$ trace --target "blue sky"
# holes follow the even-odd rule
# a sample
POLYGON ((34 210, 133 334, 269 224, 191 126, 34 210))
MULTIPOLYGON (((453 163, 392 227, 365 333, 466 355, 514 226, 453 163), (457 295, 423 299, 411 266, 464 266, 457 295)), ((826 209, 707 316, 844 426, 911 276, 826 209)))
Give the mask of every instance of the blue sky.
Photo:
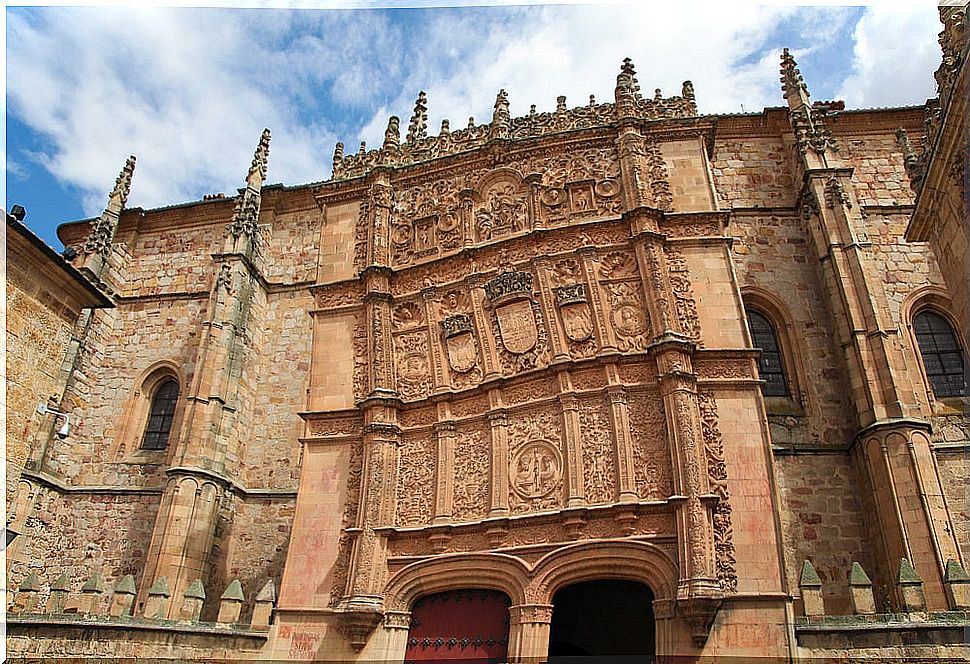
POLYGON ((701 113, 755 112, 782 104, 777 65, 782 46, 793 49, 814 99, 844 98, 849 108, 919 104, 935 94, 932 74, 940 60, 935 2, 890 2, 868 7, 759 5, 750 2, 689 4, 450 2, 306 2, 288 3, 300 9, 270 8, 7 7, 5 14, 6 94, 6 207, 18 203, 28 209, 27 224, 54 247, 61 248, 53 232, 58 223, 98 215, 128 153, 139 157, 128 206, 155 207, 199 199, 206 193, 233 193, 241 186, 263 126, 273 130, 268 181, 294 185, 328 179, 335 141, 355 152, 361 140, 378 147, 389 115, 399 115, 405 128, 420 89, 429 97, 429 133, 435 134, 443 117, 455 128, 465 126, 470 115, 487 122, 498 88, 508 89, 513 115, 555 108, 557 95, 566 94, 569 106, 583 105, 591 94, 609 102, 622 58, 633 58, 645 94, 660 86, 666 95, 679 94, 681 81, 692 79, 701 113))

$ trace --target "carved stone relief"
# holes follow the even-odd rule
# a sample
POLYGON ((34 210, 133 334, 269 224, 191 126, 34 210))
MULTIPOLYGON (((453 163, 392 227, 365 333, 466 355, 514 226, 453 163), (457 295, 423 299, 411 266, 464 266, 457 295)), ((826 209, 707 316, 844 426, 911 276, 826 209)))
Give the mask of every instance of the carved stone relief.
POLYGON ((455 456, 455 482, 452 514, 455 521, 466 521, 484 518, 488 511, 490 449, 488 436, 482 427, 458 428, 456 439, 455 456))
POLYGON ((461 389, 475 385, 481 382, 483 375, 479 353, 479 347, 472 315, 472 298, 465 289, 451 289, 444 292, 435 302, 440 317, 441 341, 444 344, 452 386, 461 389))
POLYGON ((514 514, 560 507, 562 503, 563 460, 561 446, 561 425, 550 410, 544 409, 533 412, 519 414, 509 418, 509 503, 514 514))
POLYGON ((423 307, 413 302, 403 302, 392 309, 392 326, 394 337, 394 350, 397 378, 397 388, 403 398, 414 399, 426 397, 431 392, 432 380, 431 358, 426 328, 426 319, 423 307))
POLYGON ((666 423, 659 394, 652 392, 645 394, 629 396, 629 412, 634 461, 634 473, 638 494, 641 499, 656 500, 667 499, 673 492, 673 488, 670 453, 666 433, 666 423))
POLYGON ((399 467, 396 516, 395 523, 399 526, 417 526, 430 524, 432 515, 434 480, 436 461, 435 446, 430 435, 416 433, 406 436, 399 450, 399 467))
POLYGON ((604 404, 586 400, 580 404, 579 412, 583 462, 584 483, 586 500, 593 504, 614 502, 616 498, 616 485, 614 451, 610 428, 610 420, 604 404))
POLYGON ((427 182, 412 184, 401 190, 393 207, 391 234, 392 256, 395 265, 406 265, 416 260, 436 256, 462 248, 464 237, 459 192, 466 187, 464 177, 448 177, 427 182))
POLYGON ((670 284, 673 292, 678 319, 684 334, 701 346, 701 333, 699 320, 697 312, 696 302, 693 296, 689 270, 686 260, 680 250, 672 247, 667 247, 666 253, 670 284))
POLYGON ((335 606, 347 591, 350 562, 353 546, 353 538, 346 530, 356 524, 360 499, 360 494, 362 470, 362 449, 358 443, 352 443, 349 447, 347 490, 341 525, 341 531, 338 542, 338 552, 332 573, 333 577, 331 589, 330 606, 335 606))
POLYGON ((713 513, 713 522, 716 572, 721 588, 725 592, 736 592, 737 588, 736 562, 731 519, 732 511, 729 499, 727 471, 724 456, 722 438, 718 428, 718 417, 716 400, 713 394, 701 392, 698 396, 698 401, 711 490, 718 498, 713 513))
POLYGON ((528 211, 526 191, 522 186, 520 178, 510 174, 502 173, 494 177, 485 176, 488 181, 479 193, 481 200, 475 205, 473 218, 476 242, 483 242, 513 234, 528 229, 528 211))
POLYGON ((619 163, 615 148, 611 147, 593 147, 582 150, 559 151, 537 155, 516 165, 522 173, 541 173, 541 181, 539 185, 539 218, 547 225, 552 226, 578 219, 617 215, 622 214, 622 202, 619 163))
POLYGON ((491 306, 491 319, 495 338, 502 342, 496 346, 503 375, 507 375, 535 368, 546 358, 548 347, 547 335, 540 306, 533 298, 533 275, 528 272, 505 272, 485 284, 485 292, 491 306))
POLYGON ((362 312, 355 315, 355 320, 352 345, 353 345, 353 375, 354 397, 357 401, 364 399, 370 391, 368 363, 368 343, 365 317, 362 312))
POLYGON ((606 297, 609 309, 608 318, 615 337, 615 346, 622 351, 643 351, 649 342, 649 320, 643 297, 641 280, 633 253, 617 251, 601 257, 599 270, 600 286, 606 297))

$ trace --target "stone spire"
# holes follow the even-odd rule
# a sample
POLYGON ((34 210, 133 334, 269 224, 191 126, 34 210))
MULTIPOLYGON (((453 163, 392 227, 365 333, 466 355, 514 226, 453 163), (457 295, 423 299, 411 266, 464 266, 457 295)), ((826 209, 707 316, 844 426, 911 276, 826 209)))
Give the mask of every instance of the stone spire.
POLYGON ((615 90, 615 109, 618 117, 632 117, 635 112, 638 93, 638 88, 634 64, 630 58, 625 58, 621 66, 621 71, 618 75, 615 90))
POLYGON ((816 108, 811 105, 809 92, 796 62, 789 49, 784 48, 781 58, 781 80, 784 97, 788 103, 792 127, 798 150, 803 156, 810 149, 821 159, 828 149, 836 153, 838 147, 834 138, 824 125, 824 108, 816 108))
POLYGON ((390 116, 387 127, 385 131, 383 149, 388 150, 388 149, 395 150, 400 146, 400 119, 396 116, 390 116))
MULTIPOLYGON (((254 250, 258 253, 258 224, 261 201, 261 189, 266 177, 268 163, 269 145, 271 134, 269 129, 264 129, 254 155, 246 180, 246 187, 238 198, 232 220, 226 227, 226 234, 233 244, 241 238, 247 238, 254 250)), ((237 247, 227 247, 227 252, 234 251, 237 247)), ((244 249, 243 253, 250 253, 244 249)))
POLYGON ((337 142, 335 146, 333 157, 333 171, 338 171, 344 156, 344 144, 341 142, 337 142))
POLYGON ((427 97, 425 91, 420 91, 417 99, 415 103, 414 111, 410 121, 407 136, 407 143, 414 143, 419 139, 427 136, 427 97))
POLYGON ((129 195, 136 159, 135 155, 130 155, 123 169, 117 178, 113 189, 109 196, 107 205, 99 219, 93 222, 91 229, 83 245, 83 253, 91 255, 98 255, 105 259, 109 254, 111 246, 117 227, 120 216, 129 195))
POLYGON ((489 138, 508 138, 511 127, 511 120, 507 90, 502 89, 497 93, 489 134, 489 138))

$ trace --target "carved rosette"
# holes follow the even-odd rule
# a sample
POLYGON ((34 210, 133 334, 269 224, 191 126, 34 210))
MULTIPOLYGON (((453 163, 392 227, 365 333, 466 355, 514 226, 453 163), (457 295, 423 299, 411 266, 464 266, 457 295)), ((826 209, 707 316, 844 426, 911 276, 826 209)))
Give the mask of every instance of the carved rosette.
POLYGON ((563 458, 561 446, 561 425, 550 411, 543 410, 532 413, 525 413, 509 419, 508 429, 509 449, 509 504, 513 514, 557 508, 562 506, 563 468, 563 458))
POLYGON ((430 525, 433 508, 434 473, 436 465, 435 445, 430 436, 426 434, 411 434, 406 436, 403 444, 399 449, 399 464, 397 506, 395 523, 400 527, 430 525))
POLYGON ((593 504, 614 502, 616 497, 615 454, 610 429, 610 420, 602 403, 585 402, 580 404, 579 409, 580 433, 582 448, 584 484, 586 501, 593 504))
POLYGON ((713 511, 713 522, 716 572, 721 589, 725 592, 737 592, 737 579, 735 549, 733 542, 732 513, 729 496, 727 472, 723 449, 723 442, 718 426, 718 417, 716 399, 712 393, 699 393, 698 398, 711 492, 717 495, 718 499, 713 511))
POLYGON ((455 480, 453 504, 453 517, 455 521, 469 521, 483 518, 487 516, 490 474, 490 461, 488 435, 480 426, 458 429, 455 450, 455 480))

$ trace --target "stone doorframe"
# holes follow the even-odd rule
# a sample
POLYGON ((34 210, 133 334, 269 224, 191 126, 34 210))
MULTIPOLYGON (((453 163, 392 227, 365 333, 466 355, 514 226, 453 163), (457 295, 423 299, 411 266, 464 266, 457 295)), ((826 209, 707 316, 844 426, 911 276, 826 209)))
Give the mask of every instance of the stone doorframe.
MULTIPOLYGON (((656 606, 670 605, 675 597, 679 574, 676 563, 660 548, 647 542, 624 540, 603 540, 568 545, 557 548, 531 564, 520 558, 506 553, 476 553, 448 554, 411 564, 395 573, 385 588, 386 608, 385 627, 396 632, 391 639, 393 645, 387 653, 389 661, 403 661, 406 648, 410 609, 420 597, 443 591, 476 588, 502 591, 511 598, 508 658, 510 663, 542 661, 547 657, 553 608, 552 599, 558 589, 578 582, 605 579, 621 579, 642 582, 653 591, 656 606)), ((672 611, 656 611, 657 655, 665 653, 676 629, 672 611)))

